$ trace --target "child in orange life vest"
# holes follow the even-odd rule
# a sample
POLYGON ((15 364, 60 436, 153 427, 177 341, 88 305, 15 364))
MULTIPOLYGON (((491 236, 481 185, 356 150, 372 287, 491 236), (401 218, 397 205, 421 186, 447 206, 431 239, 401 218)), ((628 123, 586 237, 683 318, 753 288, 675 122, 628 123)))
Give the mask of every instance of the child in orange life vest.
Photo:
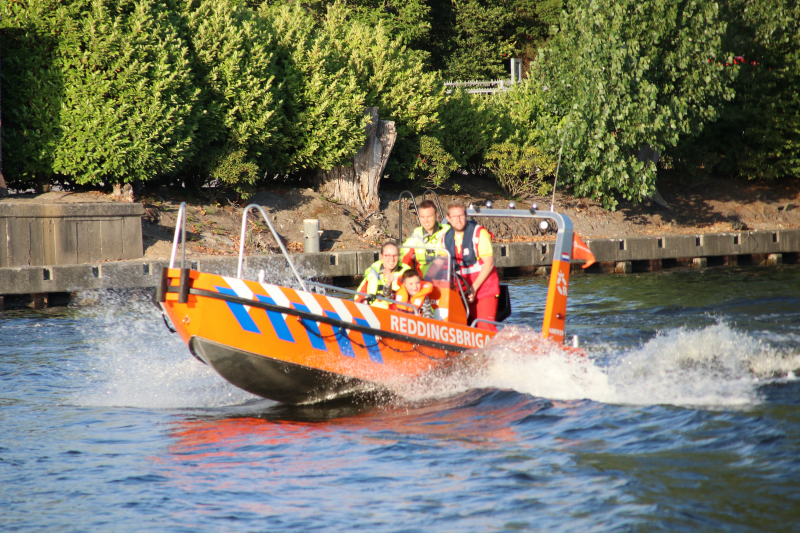
MULTIPOLYGON (((404 272, 401 281, 402 285, 395 295, 395 299, 399 302, 410 303, 420 308, 422 316, 426 318, 434 318, 434 315, 431 302, 429 297, 434 288, 430 282, 423 281, 420 275, 416 270, 411 269, 404 272)), ((393 304, 390 309, 412 313, 411 308, 406 306, 393 304)))

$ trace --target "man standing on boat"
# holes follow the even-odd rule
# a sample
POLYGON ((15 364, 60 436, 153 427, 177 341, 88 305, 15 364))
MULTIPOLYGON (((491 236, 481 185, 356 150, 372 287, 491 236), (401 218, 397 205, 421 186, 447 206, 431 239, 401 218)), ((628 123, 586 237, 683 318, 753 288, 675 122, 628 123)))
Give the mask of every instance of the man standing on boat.
MULTIPOLYGON (((465 206, 459 202, 448 204, 448 219, 452 227, 444 236, 444 246, 453 258, 457 271, 467 282, 467 296, 469 307, 469 320, 481 319, 495 321, 500 293, 499 277, 494 262, 491 236, 487 229, 479 225, 473 220, 467 220, 465 206)), ((497 331, 494 325, 480 321, 475 327, 491 331, 497 331)))
POLYGON ((427 250, 423 247, 434 248, 442 248, 444 236, 451 227, 447 224, 439 224, 436 206, 431 200, 424 200, 417 208, 419 219, 422 225, 414 229, 411 236, 404 242, 401 252, 403 263, 417 270, 423 278, 437 255, 436 250, 427 250))
MULTIPOLYGON (((396 243, 390 241, 383 244, 378 261, 374 263, 366 270, 363 281, 358 288, 358 292, 376 296, 381 296, 385 298, 394 299, 396 293, 400 287, 400 281, 404 272, 411 268, 407 265, 399 262, 400 252, 396 243)), ((369 305, 384 308, 389 308, 390 303, 383 300, 374 299, 369 305)), ((358 294, 355 301, 362 302, 369 298, 358 294)))

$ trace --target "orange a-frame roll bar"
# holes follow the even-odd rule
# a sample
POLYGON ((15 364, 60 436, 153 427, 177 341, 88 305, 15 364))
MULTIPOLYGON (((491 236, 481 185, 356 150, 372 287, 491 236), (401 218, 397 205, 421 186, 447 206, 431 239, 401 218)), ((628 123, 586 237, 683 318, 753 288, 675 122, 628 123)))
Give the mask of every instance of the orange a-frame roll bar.
POLYGON ((467 216, 474 217, 501 217, 543 219, 547 219, 555 221, 557 228, 556 242, 553 251, 553 256, 548 294, 543 323, 542 335, 559 343, 563 343, 565 336, 565 322, 571 258, 573 243, 573 226, 571 221, 567 216, 551 211, 538 211, 535 204, 530 210, 480 208, 471 206, 466 211, 467 216))

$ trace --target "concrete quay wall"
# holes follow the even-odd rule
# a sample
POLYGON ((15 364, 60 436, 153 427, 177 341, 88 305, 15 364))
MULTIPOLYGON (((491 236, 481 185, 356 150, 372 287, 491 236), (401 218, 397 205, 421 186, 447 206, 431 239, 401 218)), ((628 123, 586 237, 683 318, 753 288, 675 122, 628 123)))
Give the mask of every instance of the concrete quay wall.
MULTIPOLYGON (((697 266, 777 263, 785 258, 785 262, 797 262, 800 258, 800 230, 776 230, 697 235, 670 235, 662 237, 636 237, 609 239, 585 239, 586 243, 594 253, 601 268, 594 267, 589 271, 628 272, 639 270, 656 270, 666 266, 693 265, 697 266)), ((139 260, 84 264, 33 266, 0 269, 0 296, 27 295, 35 303, 37 298, 46 300, 48 294, 61 294, 90 289, 114 289, 155 287, 161 267, 169 265, 167 260, 139 260)), ((377 259, 377 250, 307 253, 292 256, 302 275, 330 278, 351 278, 361 276, 366 268, 377 259)), ((553 241, 527 243, 499 243, 494 245, 496 264, 510 273, 517 269, 522 273, 535 271, 551 264, 553 241)), ((268 278, 275 274, 290 275, 286 260, 280 255, 253 255, 245 258, 244 268, 249 278, 254 278, 261 268, 268 272, 268 278)), ((233 276, 236 272, 237 257, 214 257, 187 260, 187 266, 206 272, 233 276)))
POLYGON ((2 201, 0 205, 0 269, 9 267, 67 265, 141 258, 143 254, 141 219, 144 209, 141 204, 113 203, 102 202, 90 203, 41 203, 2 201))

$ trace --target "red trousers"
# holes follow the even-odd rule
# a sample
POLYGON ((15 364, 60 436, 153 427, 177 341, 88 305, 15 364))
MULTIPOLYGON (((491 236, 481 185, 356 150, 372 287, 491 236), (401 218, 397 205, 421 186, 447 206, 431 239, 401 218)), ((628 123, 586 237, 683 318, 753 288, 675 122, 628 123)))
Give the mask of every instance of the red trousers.
MULTIPOLYGON (((469 304, 469 323, 476 319, 481 319, 495 321, 497 312, 498 300, 498 296, 491 296, 478 299, 469 304)), ((476 326, 476 328, 494 332, 498 331, 494 325, 483 322, 479 322, 476 326)))

